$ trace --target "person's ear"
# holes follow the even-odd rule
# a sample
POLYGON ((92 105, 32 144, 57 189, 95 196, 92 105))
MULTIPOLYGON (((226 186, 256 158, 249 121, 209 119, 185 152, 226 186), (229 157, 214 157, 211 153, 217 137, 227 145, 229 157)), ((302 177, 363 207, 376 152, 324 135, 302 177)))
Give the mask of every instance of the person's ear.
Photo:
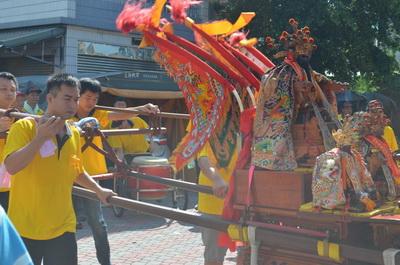
POLYGON ((54 95, 53 97, 52 93, 48 93, 46 96, 46 100, 49 105, 54 99, 54 95))

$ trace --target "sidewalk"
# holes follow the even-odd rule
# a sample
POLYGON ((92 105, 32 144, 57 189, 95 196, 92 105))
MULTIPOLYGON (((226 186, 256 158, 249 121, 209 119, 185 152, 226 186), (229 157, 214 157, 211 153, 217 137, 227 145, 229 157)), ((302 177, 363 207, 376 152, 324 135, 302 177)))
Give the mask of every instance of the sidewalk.
MULTIPOLYGON (((167 219, 126 211, 123 216, 119 218, 114 216, 110 208, 106 207, 103 209, 106 221, 108 225, 112 264, 117 265, 135 264, 142 265, 184 265, 200 265, 204 263, 203 254, 204 248, 201 241, 201 235, 198 227, 173 221, 167 219)), ((91 265, 98 264, 95 251, 94 242, 88 225, 84 222, 84 228, 77 231, 78 245, 79 264, 86 265, 91 265)), ((236 253, 230 253, 229 250, 224 264, 229 265, 236 264, 236 253)), ((191 193, 189 205, 191 209, 188 211, 194 211, 193 207, 195 203, 196 196, 191 193)), ((167 197, 161 204, 167 206, 172 205, 167 197)))

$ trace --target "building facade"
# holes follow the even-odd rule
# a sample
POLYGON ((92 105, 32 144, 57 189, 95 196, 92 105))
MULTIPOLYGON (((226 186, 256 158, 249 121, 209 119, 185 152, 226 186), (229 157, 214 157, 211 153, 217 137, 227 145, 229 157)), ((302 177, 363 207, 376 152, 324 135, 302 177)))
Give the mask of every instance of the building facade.
MULTIPOLYGON (((67 72, 81 77, 85 76, 98 78, 102 82, 104 89, 112 94, 131 97, 144 98, 175 98, 182 97, 176 85, 152 59, 153 48, 139 49, 140 35, 125 35, 115 30, 115 20, 125 4, 125 0, 33 0, 29 1, 17 0, 2 1, 2 7, 0 11, 0 71, 8 71, 14 73, 18 78, 23 87, 33 83, 38 86, 42 87, 49 74, 61 72, 67 72)), ((188 15, 198 22, 205 22, 208 18, 208 4, 206 0, 201 5, 191 8, 188 15)), ((191 39, 191 32, 180 25, 175 25, 175 31, 186 38, 191 39)), ((149 5, 153 1, 147 1, 149 5)))

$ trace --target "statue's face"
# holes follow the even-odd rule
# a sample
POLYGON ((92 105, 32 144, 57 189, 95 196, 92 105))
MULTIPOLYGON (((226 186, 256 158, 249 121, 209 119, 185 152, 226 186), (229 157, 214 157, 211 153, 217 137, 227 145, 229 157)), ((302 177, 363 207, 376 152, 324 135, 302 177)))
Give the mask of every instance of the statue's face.
POLYGON ((377 109, 372 109, 368 112, 370 113, 372 122, 371 123, 371 133, 376 136, 382 136, 384 132, 384 128, 386 125, 386 118, 384 112, 382 108, 375 108, 377 109))
POLYGON ((306 43, 302 45, 296 45, 294 53, 296 53, 295 54, 296 59, 303 58, 299 60, 308 60, 308 62, 309 62, 312 56, 313 48, 311 44, 307 43, 306 43))
POLYGON ((375 123, 371 125, 371 133, 376 136, 382 136, 384 132, 384 125, 379 123, 375 123))
POLYGON ((383 109, 381 108, 375 108, 377 109, 372 109, 369 111, 371 115, 371 117, 372 115, 374 119, 384 119, 385 114, 384 113, 383 109))
POLYGON ((299 53, 297 50, 297 46, 296 48, 295 55, 296 61, 302 68, 307 69, 308 69, 310 65, 311 55, 312 54, 308 54, 306 50, 302 51, 301 52, 303 53, 299 53))

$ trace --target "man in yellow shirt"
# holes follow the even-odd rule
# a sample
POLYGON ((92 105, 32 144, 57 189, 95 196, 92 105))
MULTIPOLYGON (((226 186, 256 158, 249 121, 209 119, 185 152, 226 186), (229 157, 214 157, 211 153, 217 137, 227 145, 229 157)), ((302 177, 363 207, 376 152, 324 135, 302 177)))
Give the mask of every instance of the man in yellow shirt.
MULTIPOLYGON (((217 161, 209 143, 207 143, 200 152, 198 156, 198 164, 201 171, 199 177, 199 184, 213 187, 214 195, 199 193, 198 202, 198 211, 206 215, 216 216, 220 217, 222 213, 224 200, 223 199, 227 193, 229 180, 233 172, 234 166, 237 160, 237 155, 234 156, 231 161, 229 166, 225 168, 217 168, 217 161)), ((204 265, 222 265, 226 254, 227 248, 218 246, 218 231, 206 228, 202 228, 202 240, 205 247, 204 256, 204 265)))
MULTIPOLYGON (((391 126, 388 125, 384 127, 383 135, 382 136, 383 138, 389 146, 390 150, 394 152, 399 150, 397 140, 394 131, 391 126)), ((380 115, 384 116, 384 110, 383 106, 381 102, 377 100, 371 100, 368 104, 367 108, 369 113, 375 112, 373 113, 379 112, 380 115), (370 107, 375 104, 379 107, 372 108, 370 107)))
MULTIPOLYGON (((119 158, 123 159, 126 154, 144 153, 149 150, 149 145, 144 134, 140 134, 138 135, 128 135, 112 136, 108 138, 110 144, 116 152, 119 158)), ((144 129, 149 128, 148 124, 144 120, 139 117, 134 117, 127 120, 113 121, 111 124, 111 128, 116 129, 129 129, 133 128, 138 129, 144 129)), ((114 107, 119 108, 127 108, 127 103, 122 99, 117 99, 115 103, 114 102, 114 107)))
POLYGON ((79 96, 79 80, 67 74, 56 74, 47 81, 46 98, 49 107, 43 117, 38 122, 31 118, 22 119, 14 123, 10 130, 4 152, 4 163, 7 170, 12 176, 9 207, 8 214, 24 241, 35 265, 54 265, 77 265, 77 247, 75 235, 76 221, 71 199, 72 185, 76 183, 95 192, 104 204, 110 196, 115 195, 112 191, 100 187, 85 171, 82 164, 81 139, 78 129, 65 121, 76 113, 79 96))
MULTIPOLYGON (((14 102, 16 98, 16 92, 18 88, 18 83, 14 75, 10 73, 6 72, 0 72, 0 108, 5 109, 9 109, 14 102)), ((0 204, 7 212, 8 206, 9 190, 9 186, 8 175, 5 171, 3 165, 3 160, 1 155, 0 155, 1 159, 0 172, 0 184, 4 184, 0 186, 0 204)), ((10 127, 13 122, 13 119, 4 116, 0 118, 0 133, 4 133, 9 130, 10 127)), ((3 152, 5 143, 5 138, 0 138, 0 154, 3 152)))
MULTIPOLYGON (((80 96, 77 113, 74 117, 75 121, 88 117, 93 117, 97 119, 102 129, 108 128, 110 121, 117 120, 123 120, 131 118, 136 115, 134 114, 100 110, 94 109, 101 93, 101 84, 96 80, 88 78, 82 78, 80 81, 80 96)), ((107 234, 107 226, 104 220, 100 203, 89 199, 80 198, 75 200, 75 204, 81 204, 86 215, 90 227, 92 231, 95 243, 97 259, 101 265, 110 265, 110 249, 107 234)), ((107 173, 106 161, 104 156, 91 147, 90 146, 82 152, 84 169, 85 168, 89 175, 94 175, 107 173)), ((130 108, 127 109, 139 110, 155 114, 159 112, 158 106, 151 104, 145 104, 147 105, 130 108)), ((92 143, 101 148, 103 147, 100 137, 95 137, 92 143)))

